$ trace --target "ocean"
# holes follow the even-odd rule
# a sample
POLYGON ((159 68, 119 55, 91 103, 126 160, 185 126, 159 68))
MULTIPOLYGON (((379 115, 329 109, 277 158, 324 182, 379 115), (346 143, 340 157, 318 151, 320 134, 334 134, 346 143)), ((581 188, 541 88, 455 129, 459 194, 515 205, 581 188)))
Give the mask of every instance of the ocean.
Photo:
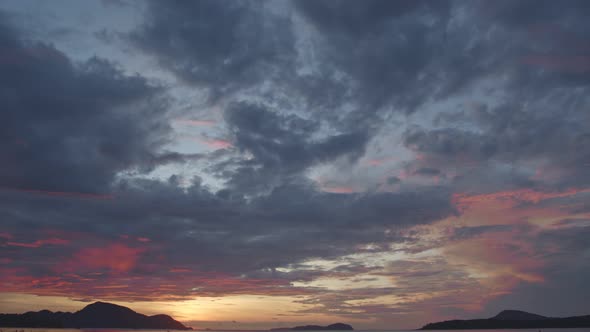
MULTIPOLYGON (((0 332, 117 332, 121 331, 146 332, 173 332, 173 330, 123 329, 63 329, 41 328, 19 328, 1 327, 0 332)), ((490 330, 433 330, 431 331, 454 332, 531 332, 590 332, 590 328, 555 328, 553 329, 512 329, 490 330)), ((268 330, 218 330, 209 329, 205 330, 193 330, 198 332, 202 331, 205 332, 268 332, 268 330)), ((400 330, 393 329, 389 330, 353 330, 356 332, 416 332, 416 330, 400 330)), ((327 332, 325 331, 304 331, 307 332, 327 332)))

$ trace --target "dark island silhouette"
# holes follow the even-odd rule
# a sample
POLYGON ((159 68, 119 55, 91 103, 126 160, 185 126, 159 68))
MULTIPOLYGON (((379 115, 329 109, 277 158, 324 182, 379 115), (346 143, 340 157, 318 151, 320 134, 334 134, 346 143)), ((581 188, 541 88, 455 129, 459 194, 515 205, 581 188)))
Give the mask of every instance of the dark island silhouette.
POLYGON ((290 327, 284 328, 274 328, 270 331, 322 331, 326 330, 335 331, 347 331, 354 330, 352 326, 347 324, 341 323, 336 323, 327 326, 311 325, 297 326, 289 328, 290 327))
POLYGON ((443 330, 496 329, 526 329, 565 328, 585 328, 590 327, 590 315, 567 317, 563 318, 547 317, 535 314, 517 310, 505 310, 493 317, 485 319, 459 320, 452 320, 434 323, 429 323, 419 330, 443 330))
POLYGON ((44 310, 37 312, 27 312, 23 314, 0 314, 0 326, 5 327, 55 328, 115 328, 138 329, 191 330, 168 315, 157 315, 149 316, 138 313, 126 307, 104 302, 95 302, 74 313, 66 312, 52 312, 48 310, 44 310))

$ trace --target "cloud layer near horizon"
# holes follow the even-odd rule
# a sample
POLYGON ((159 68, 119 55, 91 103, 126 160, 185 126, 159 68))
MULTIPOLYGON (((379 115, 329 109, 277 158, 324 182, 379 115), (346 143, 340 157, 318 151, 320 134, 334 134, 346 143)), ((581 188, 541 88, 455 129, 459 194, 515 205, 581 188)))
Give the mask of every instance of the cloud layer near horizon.
POLYGON ((436 319, 490 315, 509 306, 551 315, 584 314, 590 297, 587 290, 590 220, 590 93, 589 11, 586 1, 368 1, 334 0, 244 1, 201 0, 197 1, 106 1, 86 4, 101 9, 91 13, 80 3, 62 15, 88 20, 93 32, 79 24, 59 25, 55 16, 34 14, 25 4, 0 5, 0 147, 2 162, 0 168, 0 275, 0 292, 65 297, 82 301, 101 299, 117 301, 189 301, 201 298, 244 297, 292 297, 290 310, 266 317, 261 326, 271 326, 272 320, 290 322, 312 314, 319 320, 348 319, 368 328, 413 327, 436 319), (89 39, 96 52, 88 59, 80 49, 89 39), (125 23, 99 24, 114 19, 107 13, 121 12, 125 23))

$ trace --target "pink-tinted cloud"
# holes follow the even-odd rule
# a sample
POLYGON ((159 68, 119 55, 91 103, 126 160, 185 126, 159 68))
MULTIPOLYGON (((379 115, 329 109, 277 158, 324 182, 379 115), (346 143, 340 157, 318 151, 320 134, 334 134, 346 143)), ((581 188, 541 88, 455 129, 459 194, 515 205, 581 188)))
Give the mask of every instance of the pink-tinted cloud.
POLYGON ((0 232, 0 238, 8 239, 12 239, 13 237, 13 235, 7 232, 0 232))
POLYGON ((179 120, 175 120, 175 122, 181 124, 189 126, 212 126, 216 124, 216 121, 210 120, 205 120, 185 119, 181 119, 179 120))
POLYGON ((523 189, 511 191, 505 191, 486 194, 477 194, 471 195, 462 193, 454 194, 452 200, 456 207, 461 211, 466 209, 473 204, 498 201, 505 202, 511 205, 517 204, 521 202, 538 203, 544 200, 556 198, 572 196, 581 193, 590 192, 590 189, 576 189, 572 188, 561 192, 544 192, 531 189, 523 189))
POLYGON ((355 188, 347 186, 322 186, 321 189, 322 191, 331 193, 348 194, 349 194, 357 192, 355 188))
POLYGON ((331 193, 345 194, 349 194, 359 192, 359 190, 351 186, 337 183, 334 181, 328 180, 321 176, 313 180, 316 182, 316 183, 320 191, 331 193))
POLYGON ((487 290, 486 296, 482 297, 479 310, 492 299, 515 292, 522 284, 542 284, 549 281, 546 272, 554 253, 558 253, 562 248, 537 243, 540 234, 556 227, 555 222, 571 217, 569 212, 563 208, 564 202, 577 201, 590 189, 572 189, 560 191, 542 191, 530 189, 511 190, 482 194, 454 194, 453 201, 462 214, 451 217, 429 226, 428 231, 443 234, 438 243, 438 249, 451 265, 459 267, 477 280, 481 287, 487 290))
MULTIPOLYGON (((270 295, 294 295, 306 292, 291 287, 287 279, 250 278, 212 271, 201 271, 193 266, 179 266, 169 265, 169 261, 161 250, 161 246, 144 237, 124 235, 118 237, 117 242, 104 242, 109 240, 95 236, 51 230, 42 230, 34 233, 61 237, 51 237, 30 242, 14 240, 12 234, 4 232, 5 238, 11 238, 10 245, 29 248, 37 248, 44 245, 69 245, 54 248, 51 256, 46 259, 47 269, 40 269, 35 265, 28 266, 28 259, 4 257, 0 260, 0 290, 7 292, 16 292, 39 295, 47 295, 118 300, 177 300, 194 298, 196 296, 215 296, 249 294, 270 295)), ((11 250, 7 253, 20 254, 23 252, 11 250)))
POLYGON ((445 254, 453 264, 461 264, 468 268, 472 273, 485 276, 482 281, 489 285, 506 292, 521 282, 532 282, 536 283, 543 282, 544 278, 540 271, 544 264, 543 260, 536 253, 533 245, 521 239, 522 234, 512 231, 505 231, 501 232, 489 232, 475 238, 460 241, 449 246, 444 249, 445 254), (494 284, 498 282, 502 284, 494 284))
POLYGON ((395 160, 395 158, 391 157, 387 157, 389 158, 372 159, 368 159, 363 161, 364 166, 365 165, 377 167, 378 166, 382 166, 382 165, 395 160))
POLYGON ((1 245, 8 247, 33 248, 38 248, 46 246, 61 247, 69 247, 77 242, 82 243, 93 238, 93 236, 89 234, 79 232, 65 231, 53 229, 41 229, 24 232, 12 233, 5 232, 0 234, 0 238, 4 238, 6 241, 1 245))
POLYGON ((202 139, 201 142, 211 148, 216 149, 224 149, 228 148, 232 146, 232 143, 229 141, 221 139, 202 139))
POLYGON ((228 148, 232 146, 232 144, 229 140, 211 138, 200 136, 202 137, 198 137, 190 135, 183 135, 182 137, 199 143, 205 145, 210 148, 216 149, 224 149, 228 148))
MULTIPOLYGON (((255 279, 239 277, 217 272, 204 272, 196 270, 185 269, 169 272, 164 277, 162 269, 153 274, 141 275, 123 272, 105 275, 101 273, 66 273, 62 270, 56 271, 54 275, 49 275, 38 277, 29 274, 23 268, 6 268, 0 267, 0 272, 3 277, 0 281, 0 289, 6 292, 15 292, 39 295, 46 295, 76 297, 86 297, 128 301, 181 300, 191 299, 197 296, 258 295, 297 295, 306 294, 308 290, 292 287, 288 280, 274 279, 255 279)), ((101 267, 107 265, 112 267, 111 263, 99 263, 101 267)), ((77 271, 82 271, 78 266, 77 271)))
POLYGON ((27 243, 23 242, 14 242, 10 241, 6 243, 6 245, 11 246, 21 247, 28 248, 38 248, 42 246, 49 245, 66 245, 70 243, 70 241, 68 240, 57 238, 48 238, 50 239, 35 240, 37 241, 27 243))
POLYGON ((145 248, 131 247, 119 243, 115 243, 102 247, 85 248, 76 253, 73 258, 62 266, 65 271, 91 270, 99 270, 106 269, 112 272, 118 273, 127 272, 135 267, 141 253, 147 250, 145 248))

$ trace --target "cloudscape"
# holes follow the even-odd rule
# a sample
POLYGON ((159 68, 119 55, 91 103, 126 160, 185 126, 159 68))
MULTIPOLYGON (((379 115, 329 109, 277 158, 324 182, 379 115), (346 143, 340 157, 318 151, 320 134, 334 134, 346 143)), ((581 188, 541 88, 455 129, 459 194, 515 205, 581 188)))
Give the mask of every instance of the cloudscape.
POLYGON ((263 329, 307 323, 326 324, 342 321, 361 329, 417 328, 429 322, 457 318, 490 317, 503 309, 521 309, 548 316, 589 315, 590 297, 590 43, 589 0, 496 0, 492 1, 402 0, 197 0, 193 1, 125 0, 3 0, 0 9, 0 313, 45 309, 73 311, 98 300, 125 305, 146 313, 166 313, 195 328, 263 329))

